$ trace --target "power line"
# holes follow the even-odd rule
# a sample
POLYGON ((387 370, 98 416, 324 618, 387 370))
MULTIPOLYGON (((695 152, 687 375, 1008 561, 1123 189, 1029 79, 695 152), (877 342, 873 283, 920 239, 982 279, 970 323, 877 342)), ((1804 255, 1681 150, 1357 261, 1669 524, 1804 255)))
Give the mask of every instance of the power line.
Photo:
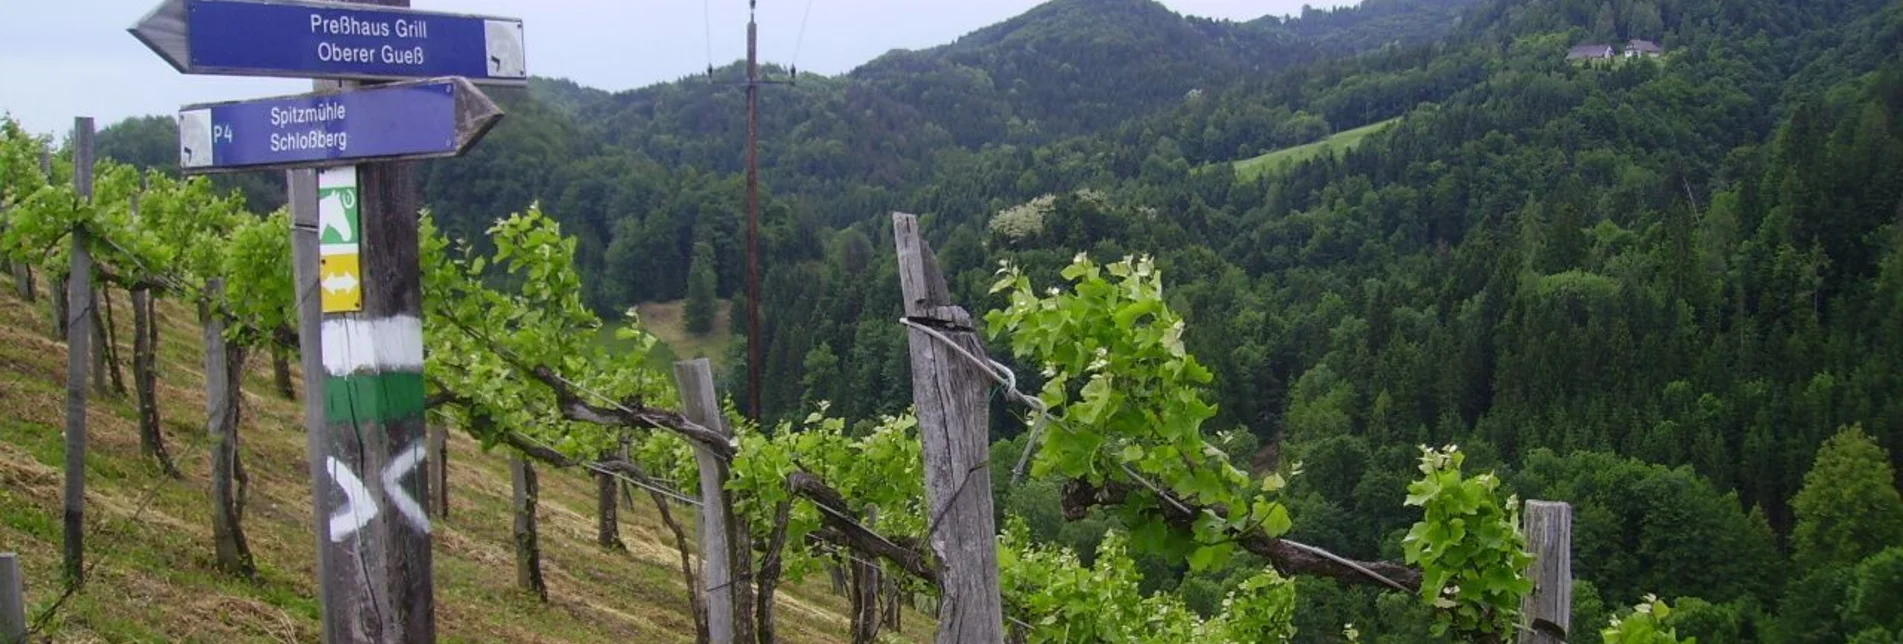
POLYGON ((711 0, 703 0, 703 12, 705 35, 704 39, 706 50, 708 75, 712 76, 714 65, 712 42, 711 16, 710 7, 711 0))
POLYGON ((790 63, 791 74, 797 80, 797 65, 800 55, 803 50, 803 42, 811 12, 814 0, 808 0, 802 16, 801 24, 794 51, 790 63))

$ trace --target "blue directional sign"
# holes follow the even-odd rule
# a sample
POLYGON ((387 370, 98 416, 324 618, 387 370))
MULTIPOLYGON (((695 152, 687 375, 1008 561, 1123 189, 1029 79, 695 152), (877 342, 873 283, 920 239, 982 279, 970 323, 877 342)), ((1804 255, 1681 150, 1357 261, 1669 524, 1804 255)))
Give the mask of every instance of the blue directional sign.
POLYGON ((190 173, 340 165, 369 160, 419 159, 459 155, 484 134, 503 115, 489 99, 463 78, 444 78, 246 101, 188 106, 179 112, 180 160, 182 171, 190 173))
POLYGON ((372 80, 392 80, 460 76, 482 84, 525 85, 527 76, 521 20, 305 0, 167 0, 129 31, 183 73, 372 80))

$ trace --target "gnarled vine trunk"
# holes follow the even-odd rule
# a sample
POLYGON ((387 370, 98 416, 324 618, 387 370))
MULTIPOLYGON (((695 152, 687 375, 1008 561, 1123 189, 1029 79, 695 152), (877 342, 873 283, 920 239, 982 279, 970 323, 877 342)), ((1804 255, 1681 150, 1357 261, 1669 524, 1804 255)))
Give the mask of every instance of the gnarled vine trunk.
MULTIPOLYGON (((853 557, 850 564, 851 574, 851 591, 852 633, 854 644, 873 644, 877 641, 882 621, 879 609, 879 603, 882 587, 881 571, 879 566, 859 557, 853 557)), ((876 522, 877 508, 868 506, 865 511, 865 524, 876 522)))
MULTIPOLYGON (((610 472, 598 471, 594 473, 597 490, 597 541, 599 546, 608 550, 623 551, 627 549, 619 535, 618 522, 618 481, 610 472)), ((602 460, 608 460, 611 455, 604 455, 602 460)))
POLYGON ((36 300, 35 284, 30 264, 24 261, 13 264, 12 270, 17 294, 25 301, 30 303, 36 300))
POLYGON ((282 397, 288 400, 295 399, 295 392, 293 386, 289 361, 289 351, 280 334, 269 343, 272 362, 274 389, 282 397))
POLYGON ((884 583, 883 627, 897 633, 902 630, 902 608, 907 600, 896 576, 886 576, 884 583))
POLYGON ((52 336, 58 340, 66 340, 69 322, 68 304, 70 299, 67 293, 69 286, 69 278, 65 275, 60 275, 52 280, 51 289, 49 296, 50 304, 49 308, 52 320, 52 336))
MULTIPOLYGON (((238 449, 243 351, 229 346, 224 336, 225 320, 206 303, 201 303, 204 336, 207 415, 207 426, 211 444, 211 493, 213 508, 213 524, 217 566, 229 574, 250 578, 256 571, 242 528, 244 477, 238 449)), ((213 302, 222 297, 223 283, 214 278, 207 285, 207 298, 213 302)))
POLYGON ((536 511, 539 492, 534 468, 523 455, 512 455, 510 463, 513 485, 514 540, 515 544, 517 583, 518 587, 531 593, 543 602, 547 602, 547 590, 541 570, 536 511))
POLYGON ((95 394, 102 397, 111 395, 113 391, 112 382, 118 379, 116 362, 112 359, 113 347, 109 333, 110 322, 103 313, 109 304, 104 299, 111 294, 108 290, 94 288, 91 297, 91 308, 87 311, 92 323, 92 385, 95 394))
POLYGON ((103 313, 103 324, 99 326, 103 331, 103 342, 105 362, 109 369, 111 391, 117 395, 124 396, 126 392, 121 366, 122 360, 118 350, 116 328, 110 287, 103 287, 94 295, 103 313))
POLYGON ((173 479, 182 478, 165 445, 161 427, 156 388, 156 345, 158 338, 156 323, 154 300, 149 289, 141 287, 131 291, 130 298, 134 316, 134 350, 132 372, 137 403, 141 453, 155 460, 164 472, 173 479))
POLYGON ((775 596, 782 572, 782 560, 787 534, 787 527, 791 506, 790 499, 777 504, 771 535, 765 545, 764 554, 758 575, 756 602, 756 627, 760 644, 774 644, 776 640, 774 609, 775 596))

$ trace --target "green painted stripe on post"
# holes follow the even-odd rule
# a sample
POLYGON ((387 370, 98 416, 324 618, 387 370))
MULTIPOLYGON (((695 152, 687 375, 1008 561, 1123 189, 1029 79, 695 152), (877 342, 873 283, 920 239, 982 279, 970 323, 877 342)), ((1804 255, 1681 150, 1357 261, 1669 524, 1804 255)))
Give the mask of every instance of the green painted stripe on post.
POLYGON ((324 388, 326 421, 332 425, 351 422, 380 424, 394 421, 421 417, 424 411, 425 389, 422 373, 413 372, 386 372, 382 373, 361 373, 340 377, 327 377, 324 388))

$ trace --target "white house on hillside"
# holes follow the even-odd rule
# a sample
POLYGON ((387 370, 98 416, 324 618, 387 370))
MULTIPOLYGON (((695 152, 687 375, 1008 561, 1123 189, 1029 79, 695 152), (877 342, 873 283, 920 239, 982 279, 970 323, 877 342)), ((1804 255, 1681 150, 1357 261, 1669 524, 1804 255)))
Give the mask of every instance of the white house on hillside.
POLYGON ((1662 47, 1655 42, 1647 40, 1637 39, 1632 39, 1626 44, 1624 52, 1627 57, 1655 57, 1661 55, 1663 51, 1662 47))
POLYGON ((1604 44, 1585 44, 1572 47, 1567 54, 1567 60, 1604 60, 1613 58, 1616 54, 1616 50, 1612 45, 1604 44))

